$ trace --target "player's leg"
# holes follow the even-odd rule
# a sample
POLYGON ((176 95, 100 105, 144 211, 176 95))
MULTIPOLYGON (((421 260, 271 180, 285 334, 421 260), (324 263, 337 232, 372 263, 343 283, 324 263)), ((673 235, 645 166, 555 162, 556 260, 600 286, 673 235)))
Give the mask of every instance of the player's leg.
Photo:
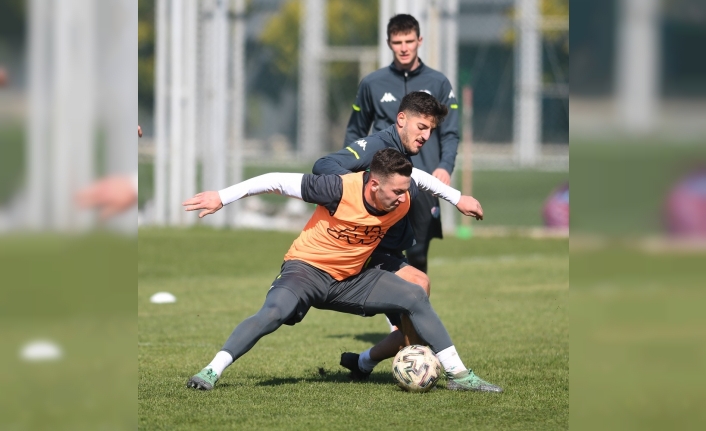
POLYGON ((275 287, 270 290, 262 307, 256 314, 246 319, 237 326, 225 343, 221 350, 228 353, 232 358, 233 362, 249 351, 257 342, 260 338, 273 332, 285 323, 296 313, 298 302, 298 298, 291 290, 281 287, 275 287))
MULTIPOLYGON (((425 290, 428 297, 430 294, 430 281, 428 275, 413 266, 409 265, 404 257, 387 254, 385 263, 379 268, 388 271, 393 272, 401 278, 411 283, 419 285, 425 290)), ((417 340, 416 334, 412 333, 413 329, 406 317, 402 317, 402 322, 399 322, 399 319, 390 319, 388 315, 387 320, 393 333, 398 330, 402 330, 404 336, 407 341, 405 345, 409 345, 409 336, 417 340), (392 320, 395 320, 394 324, 392 320)), ((394 340, 401 339, 401 335, 397 334, 392 337, 394 340)), ((377 256, 373 261, 381 259, 377 256)))
MULTIPOLYGON (((492 392, 502 392, 501 388, 482 380, 463 364, 443 324, 432 307, 427 296, 421 287, 407 282, 389 273, 383 273, 374 285, 365 302, 364 308, 365 314, 398 312, 408 315, 415 330, 436 354, 449 377, 448 389, 459 390, 468 390, 492 392)), ((368 358, 360 357, 359 366, 362 371, 371 371, 376 363, 368 358)))
MULTIPOLYGON (((393 332, 370 349, 370 357, 378 362, 388 358, 394 357, 401 348, 413 344, 422 344, 422 340, 416 332, 407 315, 401 314, 394 322, 390 322, 398 326, 398 330, 393 332)), ((429 297, 430 291, 430 283, 427 275, 414 267, 405 264, 404 266, 395 272, 397 276, 410 283, 419 285, 429 297)))
MULTIPOLYGON (((421 344, 422 340, 416 332, 408 316, 403 314, 400 317, 400 323, 399 328, 404 335, 403 339, 403 343, 391 356, 382 356, 383 351, 377 352, 371 352, 373 358, 378 357, 382 360, 394 356, 402 347, 414 344, 421 344)), ((430 281, 428 275, 413 266, 406 265, 394 273, 399 277, 408 282, 414 284, 421 286, 424 290, 427 296, 430 296, 430 281)), ((379 342, 375 347, 380 346, 379 342)))
POLYGON ((295 314, 298 300, 295 294, 285 288, 277 288, 269 291, 262 308, 254 315, 249 317, 240 323, 233 331, 221 350, 215 356, 212 361, 198 373, 190 378, 187 383, 187 387, 204 390, 211 390, 225 369, 254 346, 260 338, 276 330, 293 315, 295 314))
POLYGON ((421 192, 415 200, 411 208, 408 216, 414 230, 416 244, 404 252, 410 265, 425 273, 428 271, 428 254, 430 242, 434 238, 443 238, 440 214, 439 199, 426 192, 421 192))
MULTIPOLYGON (((358 367, 359 358, 370 356, 374 361, 378 362, 395 356, 402 347, 413 344, 424 344, 416 332, 408 316, 397 313, 387 315, 387 320, 395 328, 390 334, 371 348, 364 351, 359 354, 351 352, 344 352, 341 356, 340 364, 351 371, 350 377, 355 380, 365 380, 370 374, 361 371, 358 367)), ((430 282, 428 276, 414 267, 408 265, 404 256, 399 253, 376 250, 366 264, 366 269, 381 269, 386 271, 393 272, 401 278, 411 283, 421 286, 429 296, 430 290, 430 282)))
POLYGON ((234 330, 221 349, 209 364, 187 382, 187 387, 205 390, 211 390, 224 370, 236 360, 246 353, 264 336, 273 332, 283 324, 294 324, 302 320, 309 308, 311 303, 317 296, 315 289, 307 289, 311 286, 317 286, 321 278, 316 269, 297 261, 289 261, 283 264, 281 272, 273 283, 260 310, 254 315, 241 322, 234 330))

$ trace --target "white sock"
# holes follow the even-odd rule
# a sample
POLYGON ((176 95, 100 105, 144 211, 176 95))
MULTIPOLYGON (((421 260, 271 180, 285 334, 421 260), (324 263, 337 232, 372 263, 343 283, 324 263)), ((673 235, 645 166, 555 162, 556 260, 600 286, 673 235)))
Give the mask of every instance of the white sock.
POLYGON ((233 363, 233 359, 231 355, 227 352, 223 351, 219 351, 215 356, 211 362, 211 363, 206 366, 206 368, 211 368, 219 377, 225 369, 233 363))
POLYGON ((371 348, 366 350, 359 355, 358 365, 361 371, 366 372, 372 372, 373 368, 379 363, 379 361, 375 361, 370 358, 370 352, 371 348))
POLYGON ((456 374, 466 370, 465 366, 461 360, 454 346, 453 345, 437 353, 436 355, 439 360, 447 373, 452 374, 456 374))
POLYGON ((389 318, 386 317, 386 320, 389 326, 390 330, 390 332, 394 332, 394 331, 398 330, 397 326, 393 325, 389 319, 389 318))

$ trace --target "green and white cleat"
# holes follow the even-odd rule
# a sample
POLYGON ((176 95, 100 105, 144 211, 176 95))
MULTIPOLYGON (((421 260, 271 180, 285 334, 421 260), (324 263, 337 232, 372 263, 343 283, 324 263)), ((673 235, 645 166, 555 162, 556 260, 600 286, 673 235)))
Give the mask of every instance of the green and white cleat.
POLYGON ((472 391, 502 393, 503 389, 484 380, 475 375, 473 371, 470 369, 454 375, 448 375, 447 389, 451 390, 472 391))
POLYGON ((187 387, 207 391, 212 390, 215 384, 219 378, 217 374, 210 368, 205 368, 195 375, 191 377, 187 383, 187 387))

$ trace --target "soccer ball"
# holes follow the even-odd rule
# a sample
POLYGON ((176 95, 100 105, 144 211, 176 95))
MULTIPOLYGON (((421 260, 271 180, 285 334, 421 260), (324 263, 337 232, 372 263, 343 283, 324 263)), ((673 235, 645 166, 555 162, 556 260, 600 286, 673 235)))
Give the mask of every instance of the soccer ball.
POLYGON ((441 375, 441 364, 430 348, 420 345, 412 345, 404 348, 398 352, 393 361, 392 368, 392 372, 400 387, 405 390, 411 392, 426 392, 432 389, 436 384, 441 375))

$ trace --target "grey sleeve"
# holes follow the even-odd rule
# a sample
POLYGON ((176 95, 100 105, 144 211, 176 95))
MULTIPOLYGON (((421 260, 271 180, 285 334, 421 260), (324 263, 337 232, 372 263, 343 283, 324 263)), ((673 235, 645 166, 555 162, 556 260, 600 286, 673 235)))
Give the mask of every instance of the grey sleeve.
POLYGON ((439 127, 440 148, 441 154, 438 168, 444 168, 449 174, 453 173, 459 140, 458 127, 458 102, 453 91, 448 79, 444 79, 441 89, 442 92, 438 100, 448 108, 448 114, 439 127))
POLYGON ((338 175, 326 175, 304 174, 301 184, 302 200, 309 203, 314 203, 325 207, 331 215, 335 214, 343 194, 342 178, 338 175))

